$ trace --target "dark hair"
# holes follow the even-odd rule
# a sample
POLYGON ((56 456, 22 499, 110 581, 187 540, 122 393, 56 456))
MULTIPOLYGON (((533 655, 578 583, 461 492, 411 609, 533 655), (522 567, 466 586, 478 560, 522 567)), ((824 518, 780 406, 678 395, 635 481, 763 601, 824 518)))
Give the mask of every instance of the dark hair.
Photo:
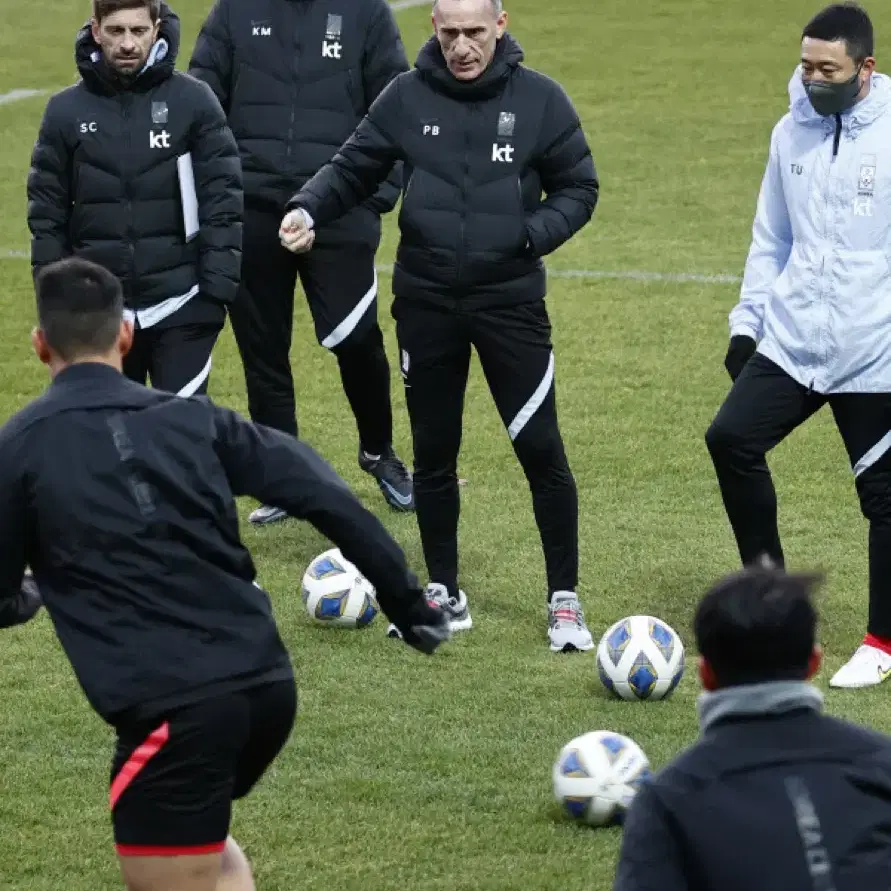
POLYGON ((153 23, 157 22, 160 17, 161 7, 161 0, 93 0, 93 17, 100 23, 105 17, 124 10, 147 9, 153 23))
POLYGON ((874 54, 874 36, 873 25, 867 12, 856 3, 841 3, 831 5, 822 10, 807 24, 802 34, 802 39, 808 38, 831 42, 843 40, 848 54, 858 65, 874 54))
POLYGON ((788 574, 782 569, 765 566, 748 568, 722 579, 709 590, 699 604, 694 621, 694 630, 699 651, 710 666, 720 687, 784 680, 803 680, 807 677, 810 658, 816 642, 817 613, 811 599, 813 590, 822 579, 818 574, 788 574))
POLYGON ((41 270, 36 279, 36 295, 38 319, 48 345, 64 360, 70 362, 84 356, 102 355, 112 349, 119 334, 123 311, 123 297, 121 285, 117 277, 102 266, 81 258, 68 258, 48 265, 41 270))

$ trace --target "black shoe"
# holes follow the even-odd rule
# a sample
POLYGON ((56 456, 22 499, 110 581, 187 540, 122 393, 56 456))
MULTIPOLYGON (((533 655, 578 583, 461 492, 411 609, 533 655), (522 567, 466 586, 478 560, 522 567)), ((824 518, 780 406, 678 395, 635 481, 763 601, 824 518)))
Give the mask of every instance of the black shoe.
POLYGON ((370 456, 360 448, 359 455, 359 466, 375 478, 387 503, 394 509, 403 512, 412 512, 415 508, 412 476, 409 471, 390 446, 380 457, 370 456))

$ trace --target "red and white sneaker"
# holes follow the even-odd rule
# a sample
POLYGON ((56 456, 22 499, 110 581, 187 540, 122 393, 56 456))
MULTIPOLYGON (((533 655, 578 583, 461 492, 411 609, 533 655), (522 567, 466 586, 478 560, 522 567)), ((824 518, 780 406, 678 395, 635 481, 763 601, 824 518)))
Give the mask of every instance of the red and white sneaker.
POLYGON ((585 622, 583 612, 577 596, 574 592, 555 592, 552 596, 549 606, 548 629, 551 651, 558 652, 587 651, 594 647, 592 636, 585 622))
POLYGON ((864 642, 856 651, 852 657, 830 680, 830 687, 851 689, 875 686, 880 684, 891 676, 891 655, 883 650, 864 642))

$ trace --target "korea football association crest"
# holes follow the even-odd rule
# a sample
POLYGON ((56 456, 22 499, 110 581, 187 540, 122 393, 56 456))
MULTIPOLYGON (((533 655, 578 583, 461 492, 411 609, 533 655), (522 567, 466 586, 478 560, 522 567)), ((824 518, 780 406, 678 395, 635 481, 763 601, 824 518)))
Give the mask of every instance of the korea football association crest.
POLYGON ((514 136, 516 117, 514 112, 500 111, 498 117, 496 139, 492 146, 491 162, 496 163, 503 163, 508 164, 513 163, 514 146, 504 142, 514 136))
POLYGON ((341 41, 342 33, 342 16, 338 14, 328 14, 327 18, 326 27, 325 38, 322 43, 322 58, 338 59, 342 59, 342 45, 341 41))
POLYGON ((860 159, 858 177, 857 194, 854 200, 854 212, 855 216, 873 217, 873 207, 877 170, 877 155, 863 155, 860 159))
POLYGON ((152 101, 151 114, 152 124, 159 125, 167 124, 169 115, 167 103, 164 101, 152 101))

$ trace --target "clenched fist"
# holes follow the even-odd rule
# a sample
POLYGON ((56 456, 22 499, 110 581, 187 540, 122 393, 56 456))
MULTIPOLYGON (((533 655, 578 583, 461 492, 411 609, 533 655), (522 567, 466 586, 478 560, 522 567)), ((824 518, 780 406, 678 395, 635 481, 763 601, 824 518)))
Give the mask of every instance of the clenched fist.
POLYGON ((280 242, 286 249, 296 254, 304 253, 310 250, 314 242, 315 235, 314 231, 310 226, 309 218, 303 210, 297 209, 288 213, 282 221, 279 232, 280 242))

